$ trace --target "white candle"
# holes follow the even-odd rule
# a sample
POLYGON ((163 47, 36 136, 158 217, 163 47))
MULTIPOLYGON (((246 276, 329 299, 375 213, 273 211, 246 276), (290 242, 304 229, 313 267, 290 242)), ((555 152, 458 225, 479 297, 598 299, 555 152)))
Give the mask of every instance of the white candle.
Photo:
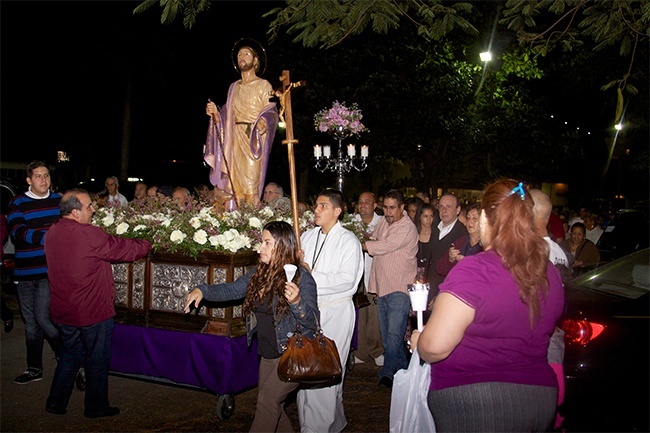
POLYGON ((348 147, 347 152, 348 150, 348 154, 350 157, 354 157, 356 155, 356 151, 355 146, 354 144, 349 144, 348 147))
POLYGON ((322 155, 322 150, 320 145, 315 145, 314 148, 314 155, 316 158, 320 158, 322 155))
POLYGON ((361 156, 364 157, 368 157, 369 155, 369 151, 368 146, 364 145, 362 146, 361 147, 361 156))
POLYGON ((323 151, 323 155, 324 157, 329 158, 331 154, 331 150, 330 146, 324 146, 323 151))

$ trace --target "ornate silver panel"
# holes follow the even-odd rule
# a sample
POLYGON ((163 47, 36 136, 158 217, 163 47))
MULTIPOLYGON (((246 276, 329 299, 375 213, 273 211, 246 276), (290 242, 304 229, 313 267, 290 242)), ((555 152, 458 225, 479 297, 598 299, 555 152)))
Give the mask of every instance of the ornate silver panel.
POLYGON ((112 268, 116 291, 115 304, 124 306, 128 307, 128 263, 120 263, 116 264, 112 264, 112 268))
POLYGON ((132 308, 143 309, 144 307, 145 276, 145 261, 139 261, 134 263, 133 268, 133 283, 132 304, 132 308))
POLYGON ((151 308, 155 310, 169 311, 182 313, 185 299, 189 291, 197 285, 207 282, 207 278, 208 266, 189 266, 174 264, 156 263, 152 263, 152 303, 151 308))
POLYGON ((227 282, 227 270, 228 269, 224 268, 215 267, 214 269, 213 267, 213 284, 219 284, 227 282))

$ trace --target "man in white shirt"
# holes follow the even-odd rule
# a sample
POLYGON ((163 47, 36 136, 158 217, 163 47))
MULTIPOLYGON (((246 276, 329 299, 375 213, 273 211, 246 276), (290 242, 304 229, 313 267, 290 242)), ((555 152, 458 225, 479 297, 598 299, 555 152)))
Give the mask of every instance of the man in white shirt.
POLYGON ((325 335, 335 341, 342 362, 343 378, 339 384, 322 388, 299 390, 297 398, 298 414, 302 432, 330 432, 337 433, 343 430, 347 424, 342 399, 343 383, 355 322, 355 311, 352 298, 356 291, 363 274, 363 257, 360 242, 354 234, 342 226, 339 221, 343 217, 344 201, 341 191, 333 189, 326 189, 318 196, 314 213, 316 227, 303 233, 301 237, 301 243, 304 253, 304 261, 310 266, 312 275, 317 284, 318 304, 321 315, 321 326, 325 335))
POLYGON ((568 268, 569 262, 563 249, 554 241, 549 236, 547 226, 552 210, 552 203, 549 196, 539 189, 530 189, 530 193, 534 203, 533 211, 535 224, 538 229, 544 233, 544 238, 549 246, 550 252, 549 259, 555 266, 560 265, 568 268))
MULTIPOLYGON (((377 366, 382 366, 384 360, 383 354, 384 350, 382 345, 379 327, 377 303, 377 293, 368 293, 369 281, 373 257, 364 251, 364 270, 362 292, 358 295, 367 297, 369 305, 363 307, 358 309, 357 332, 357 347, 354 353, 355 359, 355 363, 362 363, 372 358, 377 366)), ((354 217, 361 220, 367 228, 367 232, 371 233, 381 218, 375 211, 377 204, 375 196, 372 192, 367 191, 360 193, 358 201, 358 214, 354 217)))
POLYGON ((591 241, 595 244, 597 244, 600 237, 605 230, 598 224, 598 219, 597 215, 593 214, 589 214, 586 218, 584 222, 586 230, 586 238, 591 241))
MULTIPOLYGON (((563 249, 554 241, 548 235, 547 226, 552 210, 552 203, 550 197, 545 193, 538 189, 532 189, 529 191, 534 202, 533 213, 535 226, 545 234, 544 239, 549 246, 549 260, 560 270, 564 282, 569 275, 569 261, 563 249)), ((561 405, 564 399, 565 388, 563 366, 564 351, 565 347, 564 342, 564 331, 560 328, 556 326, 555 330, 550 339, 548 353, 548 361, 556 374, 558 381, 558 407, 561 405)), ((555 429, 560 427, 563 417, 557 412, 556 417, 555 429)))
POLYGON ((106 203, 115 206, 125 206, 129 203, 125 196, 118 192, 119 182, 116 176, 109 176, 105 182, 105 186, 108 192, 108 196, 106 198, 106 203))

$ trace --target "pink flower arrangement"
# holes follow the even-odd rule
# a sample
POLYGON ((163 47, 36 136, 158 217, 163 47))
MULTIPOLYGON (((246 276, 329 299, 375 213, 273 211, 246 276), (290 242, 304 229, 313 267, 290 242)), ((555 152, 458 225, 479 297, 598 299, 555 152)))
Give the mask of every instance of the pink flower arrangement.
POLYGON ((344 103, 340 103, 335 100, 331 108, 325 108, 315 114, 314 119, 316 131, 332 133, 332 134, 345 136, 354 134, 357 135, 362 132, 367 131, 367 129, 361 122, 362 116, 361 111, 355 102, 349 108, 344 103))

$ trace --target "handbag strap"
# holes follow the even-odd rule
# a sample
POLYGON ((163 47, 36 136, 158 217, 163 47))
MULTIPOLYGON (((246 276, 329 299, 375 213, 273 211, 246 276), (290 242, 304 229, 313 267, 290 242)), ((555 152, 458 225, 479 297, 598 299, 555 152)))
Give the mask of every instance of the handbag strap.
MULTIPOLYGON (((313 330, 315 335, 323 334, 323 331, 319 321, 318 317, 315 312, 312 313, 314 314, 316 321, 316 328, 313 330)), ((298 333, 303 334, 300 330, 301 326, 299 322, 297 320, 296 322, 296 327, 294 331, 294 333, 298 333)))

